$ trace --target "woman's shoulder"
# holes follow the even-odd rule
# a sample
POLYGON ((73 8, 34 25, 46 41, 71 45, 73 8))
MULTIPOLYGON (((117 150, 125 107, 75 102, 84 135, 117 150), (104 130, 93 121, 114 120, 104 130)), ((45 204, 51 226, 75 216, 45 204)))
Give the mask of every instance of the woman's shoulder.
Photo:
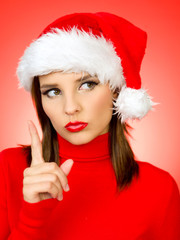
POLYGON ((148 189, 152 189, 156 192, 167 193, 169 192, 169 194, 173 192, 173 191, 177 191, 178 193, 178 187, 176 182, 170 173, 152 164, 151 163, 138 161, 139 169, 139 181, 141 185, 143 185, 147 186, 147 191, 148 189))
POLYGON ((14 156, 16 157, 16 156, 20 157, 24 157, 25 155, 24 148, 22 147, 16 147, 12 148, 7 148, 3 150, 0 152, 0 155, 3 159, 4 157, 6 158, 14 156))
POLYGON ((161 168, 154 165, 152 163, 140 161, 137 161, 137 162, 139 166, 139 171, 140 177, 145 177, 149 179, 150 176, 152 182, 153 179, 159 178, 164 180, 165 179, 169 179, 169 180, 171 179, 172 181, 172 177, 169 172, 162 169, 161 168))
POLYGON ((1 151, 0 154, 0 164, 6 166, 14 166, 21 167, 19 166, 27 167, 26 153, 25 152, 23 147, 15 147, 13 148, 7 148, 1 151))

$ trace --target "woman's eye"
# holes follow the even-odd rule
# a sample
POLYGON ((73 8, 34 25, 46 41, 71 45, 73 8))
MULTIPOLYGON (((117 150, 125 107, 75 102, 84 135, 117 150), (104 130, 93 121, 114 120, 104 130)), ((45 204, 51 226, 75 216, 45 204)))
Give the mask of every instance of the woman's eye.
POLYGON ((59 96, 61 93, 62 92, 58 89, 49 89, 51 90, 47 90, 44 94, 43 92, 43 95, 46 95, 51 98, 52 97, 59 96))
POLYGON ((86 82, 84 83, 80 86, 80 90, 90 90, 94 88, 98 83, 91 81, 90 82, 86 82))

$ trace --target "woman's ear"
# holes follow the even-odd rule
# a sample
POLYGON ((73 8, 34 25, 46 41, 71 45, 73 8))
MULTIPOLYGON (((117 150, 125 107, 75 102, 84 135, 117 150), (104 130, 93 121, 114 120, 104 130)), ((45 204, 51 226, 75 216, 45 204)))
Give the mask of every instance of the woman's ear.
POLYGON ((113 95, 112 95, 114 99, 117 99, 119 93, 119 89, 116 89, 112 91, 113 95))

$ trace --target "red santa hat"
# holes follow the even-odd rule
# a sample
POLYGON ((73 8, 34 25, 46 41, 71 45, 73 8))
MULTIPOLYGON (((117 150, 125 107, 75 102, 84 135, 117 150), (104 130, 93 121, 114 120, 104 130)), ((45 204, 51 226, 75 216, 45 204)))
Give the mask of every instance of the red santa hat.
POLYGON ((154 104, 146 91, 141 87, 140 68, 145 51, 147 38, 147 34, 143 31, 126 20, 118 16, 104 12, 97 13, 76 13, 67 15, 58 19, 45 28, 38 38, 25 50, 24 54, 21 58, 17 70, 17 74, 20 82, 20 86, 25 88, 27 91, 31 91, 32 81, 35 76, 45 75, 49 73, 58 71, 71 72, 87 72, 93 76, 96 75, 99 79, 101 83, 109 82, 111 89, 120 89, 119 94, 114 103, 114 108, 123 123, 127 119, 140 119, 145 116, 154 104))

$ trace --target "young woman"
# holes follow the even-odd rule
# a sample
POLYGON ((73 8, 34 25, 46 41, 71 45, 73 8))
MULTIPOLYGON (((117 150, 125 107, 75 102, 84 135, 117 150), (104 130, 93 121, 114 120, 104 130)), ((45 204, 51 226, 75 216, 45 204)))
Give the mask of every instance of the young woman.
POLYGON ((20 61, 17 72, 22 87, 31 92, 43 133, 43 140, 40 140, 33 122, 29 121, 29 130, 31 137, 31 146, 7 149, 1 152, 0 159, 0 239, 25 240, 66 239, 101 239, 144 240, 151 239, 176 240, 180 239, 180 198, 177 185, 172 177, 166 172, 148 163, 136 160, 127 139, 128 134, 126 120, 144 117, 154 104, 146 91, 142 88, 139 72, 146 45, 146 33, 124 19, 109 13, 101 12, 97 13, 78 13, 67 15, 58 19, 47 27, 42 33, 26 50, 20 61))

